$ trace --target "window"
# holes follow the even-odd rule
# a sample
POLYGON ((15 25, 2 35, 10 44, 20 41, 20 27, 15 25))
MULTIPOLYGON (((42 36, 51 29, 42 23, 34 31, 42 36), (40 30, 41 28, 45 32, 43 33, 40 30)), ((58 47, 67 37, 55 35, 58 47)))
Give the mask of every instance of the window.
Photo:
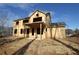
POLYGON ((43 27, 42 30, 41 34, 43 34, 43 27))
POLYGON ((36 16, 39 16, 39 14, 36 14, 36 16))
MULTIPOLYGON (((37 34, 40 34, 40 28, 37 28, 37 34)), ((43 29, 42 27, 41 34, 43 34, 43 29)))
POLYGON ((17 29, 15 29, 14 32, 14 34, 17 34, 17 29))
POLYGON ((28 20, 23 20, 23 23, 28 23, 28 20))
POLYGON ((17 26, 19 23, 19 21, 17 21, 16 24, 17 26))
POLYGON ((24 30, 22 28, 20 32, 22 35, 24 32, 24 30))
POLYGON ((29 34, 29 29, 27 29, 27 34, 29 34))
POLYGON ((47 29, 46 27, 46 31, 47 33, 47 29))
POLYGON ((34 28, 32 28, 32 35, 34 35, 34 28))
POLYGON ((37 28, 37 34, 40 34, 40 28, 37 28))
POLYGON ((35 22, 42 21, 42 17, 37 17, 39 18, 33 18, 33 22, 35 22))

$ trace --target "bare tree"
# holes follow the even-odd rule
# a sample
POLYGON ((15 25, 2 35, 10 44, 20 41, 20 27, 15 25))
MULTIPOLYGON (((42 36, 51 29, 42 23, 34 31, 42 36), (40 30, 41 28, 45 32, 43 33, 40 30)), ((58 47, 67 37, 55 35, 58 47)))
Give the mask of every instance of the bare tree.
POLYGON ((79 29, 77 27, 74 32, 77 34, 79 34, 79 29))
POLYGON ((4 28, 7 22, 8 18, 8 13, 4 10, 0 10, 0 34, 1 36, 5 35, 5 33, 6 29, 4 28))

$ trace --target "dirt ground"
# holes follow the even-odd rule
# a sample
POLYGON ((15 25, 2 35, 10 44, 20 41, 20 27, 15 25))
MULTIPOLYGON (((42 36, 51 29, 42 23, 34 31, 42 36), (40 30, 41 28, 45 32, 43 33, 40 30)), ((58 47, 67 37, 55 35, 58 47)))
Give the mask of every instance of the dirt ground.
POLYGON ((0 54, 3 55, 79 55, 79 38, 77 37, 66 37, 68 38, 60 39, 55 39, 51 38, 53 39, 48 38, 48 39, 39 40, 31 39, 21 38, 21 40, 16 40, 12 42, 6 43, 2 45, 0 45, 0 54))
POLYGON ((35 55, 33 54, 38 55, 68 55, 79 54, 79 44, 75 43, 74 42, 73 40, 69 41, 68 39, 67 41, 67 37, 66 39, 46 39, 41 41, 37 41, 35 40, 29 47, 26 51, 25 54, 30 54, 28 55, 32 54, 35 55), (71 43, 71 41, 72 41, 72 42, 71 43))

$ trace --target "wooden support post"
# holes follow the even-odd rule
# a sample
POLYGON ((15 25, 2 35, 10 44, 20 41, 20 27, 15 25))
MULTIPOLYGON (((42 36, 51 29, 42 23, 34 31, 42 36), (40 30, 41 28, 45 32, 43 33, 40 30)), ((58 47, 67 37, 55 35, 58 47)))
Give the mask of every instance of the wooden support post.
POLYGON ((35 27, 35 38, 37 38, 37 31, 35 27))
POLYGON ((42 34, 41 36, 42 32, 42 24, 40 24, 40 38, 42 41, 42 34))
POLYGON ((45 26, 45 37, 47 40, 47 26, 45 26))
POLYGON ((50 38, 52 39, 52 27, 50 27, 50 35, 51 37, 50 38))
POLYGON ((18 26, 18 30, 17 28, 18 35, 18 37, 20 33, 19 24, 18 26))
POLYGON ((24 31, 23 29, 24 35, 24 37, 26 37, 25 34, 25 24, 24 26, 24 31))
POLYGON ((24 36, 25 39, 25 25, 23 30, 24 36))
POLYGON ((25 29, 26 37, 27 39, 27 28, 25 29))

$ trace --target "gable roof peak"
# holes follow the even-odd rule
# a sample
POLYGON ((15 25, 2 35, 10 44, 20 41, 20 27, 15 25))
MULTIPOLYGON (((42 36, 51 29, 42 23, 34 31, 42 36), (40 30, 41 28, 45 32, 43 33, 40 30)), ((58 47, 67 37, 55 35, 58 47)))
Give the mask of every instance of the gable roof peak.
POLYGON ((50 12, 46 12, 45 10, 45 12, 40 10, 36 10, 37 13, 37 11, 42 13, 46 15, 50 15, 50 12))
POLYGON ((42 11, 37 9, 36 11, 40 12, 42 11))
POLYGON ((46 14, 46 13, 40 10, 36 10, 35 12, 40 12, 44 14, 46 14))

